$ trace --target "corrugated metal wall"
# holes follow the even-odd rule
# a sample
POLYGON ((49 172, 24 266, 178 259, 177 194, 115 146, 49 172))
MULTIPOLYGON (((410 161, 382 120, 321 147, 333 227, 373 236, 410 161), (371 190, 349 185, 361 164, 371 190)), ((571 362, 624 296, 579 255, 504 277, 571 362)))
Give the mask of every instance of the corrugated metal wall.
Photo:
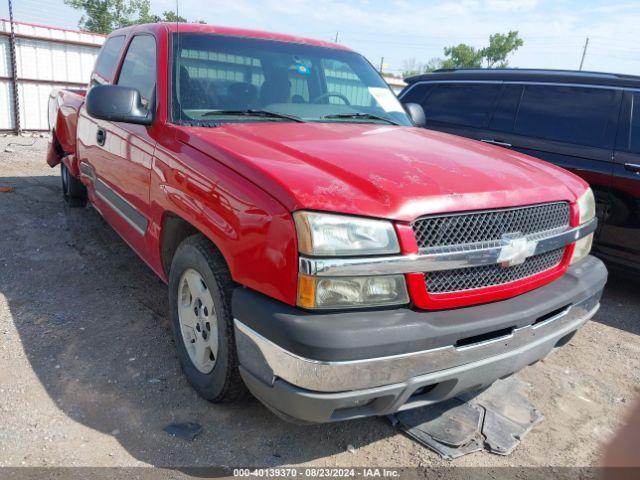
MULTIPOLYGON (((47 107, 49 94, 52 89, 68 87, 79 88, 87 84, 99 49, 104 40, 103 36, 93 34, 14 22, 16 37, 16 67, 20 124, 22 130, 48 130, 47 107)), ((0 130, 15 130, 15 122, 9 40, 10 24, 5 20, 0 20, 0 130)))

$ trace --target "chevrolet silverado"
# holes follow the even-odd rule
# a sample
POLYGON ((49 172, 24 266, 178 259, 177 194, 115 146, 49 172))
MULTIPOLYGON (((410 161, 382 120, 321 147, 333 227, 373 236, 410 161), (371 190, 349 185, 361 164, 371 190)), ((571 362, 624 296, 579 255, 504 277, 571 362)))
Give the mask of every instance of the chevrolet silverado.
POLYGON ((565 343, 596 312, 607 275, 604 265, 589 253, 596 224, 594 198, 586 183, 570 172, 517 152, 421 127, 425 114, 417 104, 401 105, 372 65, 362 56, 342 45, 278 34, 201 25, 161 23, 128 27, 109 34, 98 58, 87 90, 54 90, 49 105, 51 132, 47 163, 60 168, 64 198, 73 206, 91 205, 168 286, 172 329, 182 370, 198 394, 213 402, 235 402, 249 391, 282 418, 303 423, 328 422, 389 413, 442 401, 467 391, 480 390, 538 360, 565 343))

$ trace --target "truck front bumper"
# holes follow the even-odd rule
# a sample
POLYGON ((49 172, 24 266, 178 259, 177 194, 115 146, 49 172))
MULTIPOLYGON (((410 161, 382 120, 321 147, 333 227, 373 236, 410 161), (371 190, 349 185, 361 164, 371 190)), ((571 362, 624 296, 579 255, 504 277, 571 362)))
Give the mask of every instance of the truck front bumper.
POLYGON ((318 423, 381 415, 443 401, 466 391, 480 389, 541 359, 556 347, 563 345, 597 310, 607 274, 603 263, 591 256, 573 266, 559 279, 541 288, 504 301, 446 311, 415 311, 408 308, 357 312, 315 313, 300 310, 245 289, 235 290, 233 301, 235 331, 241 374, 249 390, 272 410, 289 420, 318 423))

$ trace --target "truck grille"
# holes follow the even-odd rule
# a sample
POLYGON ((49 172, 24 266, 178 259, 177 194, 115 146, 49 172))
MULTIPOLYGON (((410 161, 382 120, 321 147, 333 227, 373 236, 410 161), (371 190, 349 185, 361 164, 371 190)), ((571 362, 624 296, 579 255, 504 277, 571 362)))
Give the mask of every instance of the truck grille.
MULTIPOLYGON (((435 247, 451 247, 460 248, 466 245, 490 242, 499 242, 505 234, 517 233, 531 237, 542 236, 568 228, 570 224, 570 209, 567 201, 507 209, 493 210, 425 217, 417 220, 413 223, 413 229, 420 249, 435 247)), ((499 265, 490 265, 434 272, 430 272, 424 275, 428 293, 445 293, 465 291, 506 284, 530 277, 551 269, 561 263, 565 247, 530 257, 522 264, 506 267, 499 265)))
POLYGON ((413 228, 419 248, 423 248, 439 246, 449 246, 491 241, 499 241, 504 234, 515 233, 530 235, 564 229, 569 226, 569 204, 565 202, 558 202, 510 209, 494 210, 457 214, 425 217, 417 220, 413 223, 413 228))
POLYGON ((492 265, 451 270, 428 273, 425 279, 428 293, 447 293, 456 292, 506 284, 538 274, 557 266, 562 259, 565 247, 530 257, 521 264, 504 268, 497 264, 492 265))

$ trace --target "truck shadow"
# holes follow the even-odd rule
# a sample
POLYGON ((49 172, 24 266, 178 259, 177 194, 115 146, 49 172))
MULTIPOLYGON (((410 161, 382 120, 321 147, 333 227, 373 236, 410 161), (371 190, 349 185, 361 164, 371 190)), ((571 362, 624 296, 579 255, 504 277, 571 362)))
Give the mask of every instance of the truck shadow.
POLYGON ((58 177, 31 177, 0 178, 0 184, 15 186, 15 192, 0 194, 0 266, 0 293, 5 296, 25 354, 40 382, 58 408, 75 421, 114 437, 135 459, 151 465, 175 468, 194 466, 269 466, 303 463, 347 450, 347 445, 362 446, 396 434, 390 425, 382 419, 369 419, 345 423, 302 427, 283 422, 254 399, 235 406, 213 405, 201 399, 188 385, 178 365, 167 317, 166 288, 93 209, 70 209, 62 203, 58 177), (203 426, 203 433, 191 443, 171 437, 162 430, 168 423, 193 420, 203 426))
MULTIPOLYGON (((346 451, 348 444, 359 448, 397 434, 384 419, 367 419, 343 423, 300 427, 283 422, 254 400, 233 406, 213 405, 199 398, 186 382, 178 366, 167 318, 166 288, 93 209, 70 209, 63 205, 57 176, 0 178, 0 184, 15 186, 15 192, 0 194, 0 293, 5 296, 24 351, 38 379, 58 408, 75 421, 114 437, 137 460, 151 465, 178 468, 197 466, 273 466, 304 463, 346 451), (192 443, 168 436, 162 429, 171 422, 194 421, 203 426, 204 432, 192 443)), ((613 275, 595 321, 640 335, 640 300, 637 283, 613 275)))

